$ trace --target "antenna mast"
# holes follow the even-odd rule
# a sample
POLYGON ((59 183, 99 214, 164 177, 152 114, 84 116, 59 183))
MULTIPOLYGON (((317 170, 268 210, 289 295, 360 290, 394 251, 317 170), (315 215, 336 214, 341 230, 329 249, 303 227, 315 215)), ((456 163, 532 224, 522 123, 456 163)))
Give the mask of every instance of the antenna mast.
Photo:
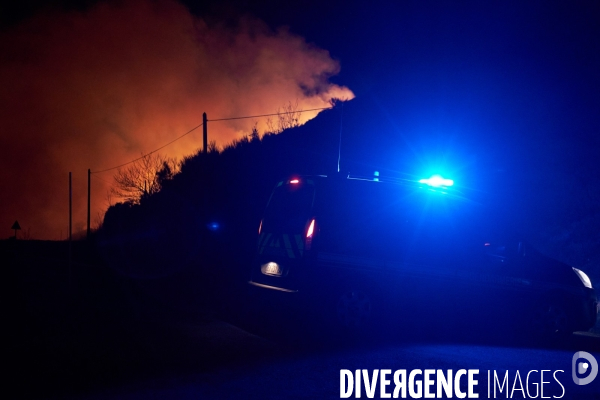
POLYGON ((343 102, 341 102, 341 107, 340 126, 340 131, 338 149, 338 153, 337 170, 338 174, 340 172, 340 168, 341 150, 342 130, 343 116, 343 102))

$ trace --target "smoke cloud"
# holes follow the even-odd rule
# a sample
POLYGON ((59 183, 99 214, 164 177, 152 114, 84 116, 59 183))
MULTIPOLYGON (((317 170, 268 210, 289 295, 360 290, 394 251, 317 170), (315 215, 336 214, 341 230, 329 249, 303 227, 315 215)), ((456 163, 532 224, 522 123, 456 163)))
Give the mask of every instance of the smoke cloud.
MULTIPOLYGON (((209 25, 175 1, 164 0, 154 1, 129 0, 122 2, 101 3, 84 12, 57 12, 38 15, 0 34, 0 147, 1 151, 0 230, 8 238, 12 223, 17 219, 27 235, 40 239, 65 239, 68 227, 68 172, 73 171, 73 211, 74 231, 86 228, 87 168, 97 171, 131 160, 166 143, 201 123, 203 111, 211 119, 276 112, 284 104, 297 102, 300 109, 327 107, 332 98, 349 99, 354 96, 349 89, 330 83, 329 78, 339 72, 339 65, 328 53, 284 29, 273 31, 261 22, 250 18, 242 19, 236 28, 209 25)), ((265 118, 209 123, 209 139, 223 145, 249 132, 256 122, 260 132, 266 129, 265 118)), ((92 175, 92 225, 108 206, 107 193, 113 172, 92 175)), ((202 133, 200 129, 160 151, 165 155, 180 157, 194 153, 202 144, 202 133)), ((301 114, 302 123, 316 116, 317 112, 301 114)))

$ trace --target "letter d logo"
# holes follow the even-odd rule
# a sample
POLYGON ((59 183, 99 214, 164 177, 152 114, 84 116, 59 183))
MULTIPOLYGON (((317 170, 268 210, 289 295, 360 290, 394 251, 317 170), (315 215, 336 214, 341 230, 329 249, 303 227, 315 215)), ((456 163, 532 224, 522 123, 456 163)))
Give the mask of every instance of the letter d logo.
POLYGON ((572 377, 575 384, 580 385, 586 385, 590 383, 594 380, 597 375, 598 371, 598 365, 596 359, 592 355, 584 351, 580 351, 575 353, 572 360, 572 377), (577 378, 577 373, 582 374, 586 372, 591 365, 591 370, 589 374, 586 378, 577 378), (578 367, 577 362, 581 357, 586 360, 590 363, 581 363, 578 367))

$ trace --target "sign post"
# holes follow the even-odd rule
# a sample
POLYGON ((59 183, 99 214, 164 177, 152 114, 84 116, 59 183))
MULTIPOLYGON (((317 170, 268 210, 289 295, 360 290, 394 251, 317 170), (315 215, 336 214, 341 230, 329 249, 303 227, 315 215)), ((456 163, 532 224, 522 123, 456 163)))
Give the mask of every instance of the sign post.
POLYGON ((12 226, 11 229, 13 229, 15 231, 14 238, 16 241, 17 237, 17 230, 21 230, 21 228, 17 220, 16 220, 12 226))

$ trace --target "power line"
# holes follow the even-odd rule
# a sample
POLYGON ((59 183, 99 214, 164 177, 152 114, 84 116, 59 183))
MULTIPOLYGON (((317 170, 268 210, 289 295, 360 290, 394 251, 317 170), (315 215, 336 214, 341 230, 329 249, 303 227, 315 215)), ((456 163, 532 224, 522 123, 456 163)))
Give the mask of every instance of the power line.
MULTIPOLYGON (((298 114, 306 112, 315 111, 319 111, 328 109, 332 109, 334 107, 323 107, 321 108, 316 108, 304 110, 292 111, 280 112, 268 114, 223 118, 207 120, 208 121, 213 122, 235 120, 266 117, 282 115, 287 114, 298 114)), ((96 174, 105 172, 120 168, 135 162, 168 146, 178 140, 182 138, 190 133, 203 126, 203 122, 201 124, 193 128, 187 132, 182 135, 158 148, 135 159, 125 163, 98 171, 92 171, 91 174, 96 174)))
POLYGON ((285 114, 297 114, 312 111, 316 111, 328 109, 332 109, 334 107, 324 107, 322 108, 316 108, 304 110, 294 111, 281 112, 269 114, 256 115, 250 116, 233 117, 225 118, 213 119, 207 120, 210 122, 222 121, 235 120, 243 119, 256 118, 274 116, 285 114))
POLYGON ((103 170, 91 172, 94 174, 105 172, 119 168, 132 163, 141 159, 162 149, 187 135, 197 129, 199 128, 204 124, 200 124, 182 135, 160 147, 154 150, 135 159, 125 163, 109 168, 103 170))
POLYGON ((98 179, 103 182, 109 185, 109 186, 113 186, 111 185, 113 184, 104 179, 99 177, 100 176, 96 176, 93 178, 98 179))

